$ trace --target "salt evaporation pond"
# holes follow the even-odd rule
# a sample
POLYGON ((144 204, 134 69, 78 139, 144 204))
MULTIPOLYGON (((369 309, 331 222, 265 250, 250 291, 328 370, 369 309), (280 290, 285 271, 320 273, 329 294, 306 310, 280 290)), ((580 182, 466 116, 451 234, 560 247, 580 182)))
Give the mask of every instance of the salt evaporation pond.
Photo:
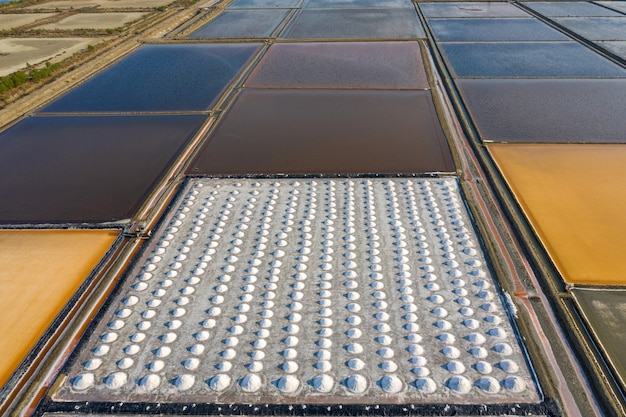
POLYGON ((225 44, 151 45, 145 46, 118 63, 42 109, 43 113, 91 112, 180 111, 207 110, 220 96, 255 53, 260 49, 260 44, 225 44))
POLYGON ((88 331, 88 339, 73 356, 55 395, 62 401, 157 402, 221 404, 446 404, 452 401, 467 404, 530 403, 539 401, 538 392, 467 213, 455 177, 440 178, 243 180, 239 179, 191 179, 108 306, 88 331))
POLYGON ((0 134, 0 194, 4 197, 0 209, 0 223, 71 223, 116 221, 132 217, 156 183, 206 119, 204 115, 186 115, 182 116, 127 116, 29 117, 0 134))
POLYGON ((406 173, 453 172, 455 167, 429 92, 425 91, 283 90, 268 90, 246 90, 238 97, 192 165, 191 174, 269 174, 292 173, 304 174, 387 173, 391 174, 406 173))

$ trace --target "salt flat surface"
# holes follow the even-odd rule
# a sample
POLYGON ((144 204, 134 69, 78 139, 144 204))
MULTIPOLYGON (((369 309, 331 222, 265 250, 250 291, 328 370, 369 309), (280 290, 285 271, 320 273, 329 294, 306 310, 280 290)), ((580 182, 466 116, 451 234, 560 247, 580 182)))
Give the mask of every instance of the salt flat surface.
POLYGON ((264 403, 275 404, 322 403, 333 404, 537 402, 538 394, 488 268, 454 178, 416 179, 371 179, 266 180, 192 179, 125 279, 120 290, 63 372, 67 377, 54 397, 61 400, 147 402, 264 403))
POLYGON ((0 15, 0 30, 7 30, 21 26, 33 23, 39 20, 45 19, 55 15, 55 13, 42 13, 20 14, 4 14, 0 15))
POLYGON ((56 1, 41 3, 25 8, 28 9, 76 9, 88 7, 98 7, 104 9, 116 9, 133 8, 138 9, 153 8, 167 5, 173 2, 173 0, 60 0, 56 1))
POLYGON ((62 30, 85 29, 101 29, 118 28, 143 17, 147 13, 135 12, 128 12, 124 13, 81 13, 69 16, 57 22, 39 26, 35 29, 50 30, 62 30))
POLYGON ((0 55, 2 59, 0 62, 0 77, 9 74, 26 67, 28 63, 35 65, 47 60, 58 61, 71 56, 72 54, 88 47, 88 45, 98 43, 99 39, 91 38, 5 38, 0 40, 0 55))

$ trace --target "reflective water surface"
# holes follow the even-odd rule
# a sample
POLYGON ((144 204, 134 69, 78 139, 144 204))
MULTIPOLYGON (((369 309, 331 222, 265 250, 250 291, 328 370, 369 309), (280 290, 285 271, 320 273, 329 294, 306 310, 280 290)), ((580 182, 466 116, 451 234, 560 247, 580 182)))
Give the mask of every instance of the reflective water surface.
POLYGON ((434 110, 430 94, 423 91, 347 91, 249 90, 242 93, 228 112, 193 165, 192 174, 266 174, 289 173, 418 173, 448 171, 454 170, 449 150, 434 110))
POLYGON ((227 10, 215 19, 191 34, 188 38, 197 39, 250 38, 263 38, 270 37, 289 11, 285 9, 268 9, 266 10, 227 10))
POLYGON ((626 76, 626 70, 576 42, 490 42, 468 43, 441 42, 440 45, 449 63, 457 77, 609 77, 626 76))
POLYGON ((415 10, 411 8, 399 8, 387 9, 365 8, 363 9, 303 9, 296 17, 280 37, 288 39, 399 39, 426 38, 419 22, 415 10))
POLYGON ((420 52, 419 44, 415 42, 378 42, 372 43, 353 42, 347 43, 339 42, 325 43, 288 43, 272 45, 246 83, 246 87, 263 88, 324 88, 403 89, 428 88, 428 83, 420 52))
POLYGON ((536 19, 519 18, 503 18, 499 19, 493 18, 476 19, 459 18, 455 19, 430 19, 429 23, 433 31, 435 38, 440 41, 501 41, 524 40, 570 40, 567 36, 536 19))
POLYGON ((618 13, 607 8, 588 2, 581 1, 573 2, 528 2, 523 4, 546 16, 552 17, 563 16, 622 16, 618 13))
POLYGON ((626 290, 597 290, 573 289, 575 299, 585 318, 589 324, 601 347, 606 353, 623 384, 626 382, 626 347, 626 333, 624 326, 626 319, 626 290))
POLYGON ((0 134, 0 194, 4 198, 0 207, 0 223, 28 223, 105 222, 130 218, 144 201, 151 189, 207 117, 202 116, 141 116, 117 117, 91 116, 69 117, 29 117, 0 134))
POLYGON ((451 17, 474 18, 489 17, 530 17, 529 14, 509 3, 499 2, 442 2, 440 3, 419 3, 420 8, 426 17, 442 17, 446 18, 451 17))
POLYGON ((458 80, 457 84, 483 140, 501 142, 595 143, 626 143, 626 120, 623 116, 626 93, 626 79, 547 79, 545 80, 458 80))
POLYGON ((151 45, 145 46, 105 71, 43 108, 40 112, 118 112, 141 111, 177 111, 204 110, 210 107, 259 48, 259 44, 189 44, 187 45, 151 45))
POLYGON ((565 281, 574 284, 625 284, 623 254, 623 235, 626 228, 626 217, 622 214, 626 203, 626 191, 623 186, 623 180, 626 176, 626 145, 500 144, 490 144, 488 148, 565 281))
POLYGON ((596 17, 574 18, 560 18, 554 20, 574 32, 589 40, 626 41, 626 16, 620 17, 596 17))
POLYGON ((0 386, 4 385, 9 378, 53 321, 108 250, 119 234, 117 230, 0 230, 0 280, 2 287, 0 294, 0 348, 0 386))

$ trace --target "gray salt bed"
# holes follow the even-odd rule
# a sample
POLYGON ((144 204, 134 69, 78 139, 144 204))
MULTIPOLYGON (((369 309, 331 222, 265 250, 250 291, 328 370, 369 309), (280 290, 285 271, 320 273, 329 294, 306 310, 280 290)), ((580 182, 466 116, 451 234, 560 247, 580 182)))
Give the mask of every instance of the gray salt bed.
POLYGON ((469 404, 529 403, 539 401, 539 396, 467 212, 455 177, 430 179, 244 180, 192 179, 141 254, 83 344, 63 373, 67 375, 55 395, 59 401, 147 402, 277 404, 321 403, 328 404, 460 403, 469 404))
POLYGON ((373 8, 361 9, 303 9, 290 24, 280 36, 285 39, 407 39, 426 38, 425 34, 420 24, 415 9, 400 8, 377 9, 373 8))
POLYGON ((190 174, 242 175, 253 174, 321 174, 411 173, 454 172, 454 167, 449 149, 437 117, 430 93, 426 91, 274 90, 246 90, 240 94, 214 131, 191 166, 190 174))
POLYGON ((0 193, 2 200, 0 207, 0 223, 73 223, 118 221, 132 217, 154 186, 181 150, 204 121, 207 116, 171 116, 111 117, 84 116, 80 117, 30 117, 0 133, 0 193))
POLYGON ((420 8, 426 17, 433 18, 466 18, 503 17, 530 17, 529 14, 509 3, 499 2, 443 2, 441 3, 419 3, 420 8))
POLYGON ((574 17, 593 16, 623 16, 620 13, 590 2, 581 1, 579 2, 558 2, 527 2, 522 4, 528 7, 547 17, 553 17, 570 16, 574 17))
POLYGON ((460 18, 458 19, 430 19, 429 22, 435 37, 439 41, 516 41, 539 40, 556 40, 567 41, 571 39, 537 19, 525 18, 488 18, 474 19, 460 18))
POLYGON ((604 352, 609 362, 615 370, 617 378, 621 381, 622 385, 626 385, 626 351, 624 347, 626 343, 626 331, 624 327, 626 320, 626 291, 622 290, 594 289, 586 289, 581 288, 571 290, 591 332, 595 336, 600 347, 604 352))
POLYGON ((596 1, 595 3, 599 4, 603 6, 607 7, 620 12, 624 14, 626 14, 626 2, 618 1, 596 1))
POLYGON ((41 113, 54 112, 62 113, 85 112, 188 111, 209 109, 246 64, 260 48, 260 44, 218 44, 203 45, 151 45, 145 46, 121 61, 42 109, 41 113))
POLYGON ((428 89, 428 82, 421 56, 419 44, 415 42, 348 42, 324 42, 322 43, 281 43, 273 44, 245 83, 245 87, 262 88, 326 88, 381 89, 428 89))
POLYGON ((413 3, 409 0, 304 0, 304 8, 369 8, 373 7, 380 8, 414 8, 413 3))
POLYGON ((625 143, 626 120, 623 115, 626 93, 626 79, 614 79, 556 80, 458 80, 457 85, 483 141, 506 142, 569 143, 625 143))
POLYGON ((228 6, 229 9, 245 8, 256 8, 261 9, 280 8, 284 9, 293 8, 299 8, 304 0, 236 0, 231 3, 228 6))
POLYGON ((626 76, 626 70, 618 65, 606 59, 580 44, 575 42, 488 42, 466 43, 440 42, 440 46, 448 63, 456 77, 505 77, 509 78, 524 77, 622 77, 626 76))
POLYGON ((619 56, 624 59, 626 59, 626 41, 601 41, 596 43, 598 45, 615 54, 619 56))
POLYGON ((622 41, 626 41, 626 16, 620 17, 595 17, 573 18, 556 18, 555 21, 568 29, 589 40, 622 41))
POLYGON ((289 11, 285 9, 268 9, 266 10, 227 10, 215 19, 191 34, 188 38, 195 39, 216 39, 237 38, 241 39, 252 38, 267 38, 271 36, 285 17, 289 11))

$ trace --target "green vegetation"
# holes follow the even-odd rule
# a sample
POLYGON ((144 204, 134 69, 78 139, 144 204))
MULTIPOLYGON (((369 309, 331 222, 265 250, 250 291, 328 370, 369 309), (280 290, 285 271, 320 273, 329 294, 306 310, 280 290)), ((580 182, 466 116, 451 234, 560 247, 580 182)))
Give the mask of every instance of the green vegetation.
POLYGON ((1 78, 0 81, 0 93, 2 93, 11 90, 11 89, 24 83, 28 80, 27 75, 23 71, 19 71, 15 73, 1 78))
POLYGON ((181 7, 188 7, 193 5, 197 3, 200 0, 179 0, 170 5, 170 6, 181 7))
POLYGON ((33 69, 28 73, 29 77, 33 82, 37 82, 41 80, 49 77, 64 65, 60 62, 52 64, 47 61, 45 67, 41 69, 33 69))
POLYGON ((39 3, 40 0, 11 0, 10 2, 6 3, 2 3, 0 4, 0 8, 7 7, 9 7, 19 5, 28 5, 35 4, 39 3))
POLYGON ((29 82, 38 82, 50 77, 63 66, 63 63, 53 63, 47 62, 45 67, 38 69, 34 68, 29 70, 28 72, 18 71, 12 74, 0 78, 0 95, 29 82))
POLYGON ((0 3, 0 8, 5 7, 6 7, 17 4, 21 2, 21 0, 12 0, 12 1, 5 3, 0 3))

